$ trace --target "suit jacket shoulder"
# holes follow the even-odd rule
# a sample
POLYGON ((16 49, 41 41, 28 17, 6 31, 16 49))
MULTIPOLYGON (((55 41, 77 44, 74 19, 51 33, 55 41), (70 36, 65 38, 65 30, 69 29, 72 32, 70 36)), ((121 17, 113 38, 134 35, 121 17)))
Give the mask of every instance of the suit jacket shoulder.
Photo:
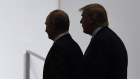
POLYGON ((114 32, 108 27, 105 27, 101 29, 94 37, 91 41, 86 51, 84 56, 86 65, 85 68, 86 66, 86 74, 89 78, 90 79, 95 79, 93 78, 98 79, 126 79, 127 77, 127 65, 128 61, 126 48, 125 48, 124 44, 117 34, 114 32))
POLYGON ((49 52, 44 65, 44 74, 43 72, 44 79, 46 78, 49 79, 81 79, 83 74, 83 55, 81 50, 79 46, 72 38, 69 34, 67 34, 63 36, 58 39, 53 45, 49 52))

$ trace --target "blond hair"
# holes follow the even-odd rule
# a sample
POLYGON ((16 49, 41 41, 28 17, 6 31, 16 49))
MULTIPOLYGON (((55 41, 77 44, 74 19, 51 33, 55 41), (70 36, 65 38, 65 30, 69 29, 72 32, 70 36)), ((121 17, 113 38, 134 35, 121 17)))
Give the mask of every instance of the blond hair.
POLYGON ((98 4, 90 4, 88 5, 87 5, 81 8, 80 11, 84 11, 84 12, 90 19, 95 18, 96 20, 95 21, 96 25, 101 26, 108 26, 109 23, 108 22, 107 13, 105 9, 102 5, 98 4))

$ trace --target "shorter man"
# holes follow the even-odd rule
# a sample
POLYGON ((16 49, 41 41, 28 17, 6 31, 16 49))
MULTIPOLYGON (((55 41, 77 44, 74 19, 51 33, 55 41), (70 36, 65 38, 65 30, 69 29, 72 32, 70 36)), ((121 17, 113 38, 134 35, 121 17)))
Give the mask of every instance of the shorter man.
POLYGON ((83 73, 83 55, 81 50, 77 43, 73 40, 68 31, 69 29, 69 18, 67 14, 64 11, 60 10, 53 10, 48 16, 45 23, 46 25, 46 31, 48 34, 49 39, 53 40, 54 42, 54 43, 49 52, 45 61, 44 67, 43 78, 44 79, 82 79, 83 73))

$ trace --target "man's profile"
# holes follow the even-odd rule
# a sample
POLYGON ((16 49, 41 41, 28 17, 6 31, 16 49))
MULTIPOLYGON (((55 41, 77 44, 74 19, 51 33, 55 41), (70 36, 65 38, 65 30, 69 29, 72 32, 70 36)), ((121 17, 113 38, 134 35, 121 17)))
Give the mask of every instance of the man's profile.
POLYGON ((64 11, 60 10, 54 10, 47 16, 45 24, 46 26, 46 31, 48 35, 49 39, 53 40, 54 42, 46 58, 44 65, 43 75, 43 79, 82 79, 83 71, 83 55, 81 50, 79 46, 72 38, 68 31, 69 31, 69 18, 68 16, 64 11))
POLYGON ((127 52, 125 47, 122 41, 117 34, 108 27, 108 20, 107 13, 105 9, 102 5, 98 4, 90 4, 85 6, 80 9, 82 12, 82 18, 80 22, 81 23, 83 28, 83 32, 92 36, 90 43, 84 55, 85 71, 85 79, 127 79, 127 69, 128 61, 127 52))

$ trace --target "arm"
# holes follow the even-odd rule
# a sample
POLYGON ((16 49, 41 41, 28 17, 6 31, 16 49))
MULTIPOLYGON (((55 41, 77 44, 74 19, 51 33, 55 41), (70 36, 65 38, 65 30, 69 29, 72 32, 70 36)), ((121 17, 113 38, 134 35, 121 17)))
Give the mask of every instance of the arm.
POLYGON ((67 79, 66 72, 67 67, 65 63, 66 61, 64 54, 64 53, 63 49, 58 46, 56 48, 55 46, 53 52, 54 50, 53 55, 53 56, 51 64, 52 64, 51 67, 52 71, 51 69, 52 72, 51 73, 53 74, 53 78, 56 79, 67 79))
POLYGON ((99 39, 96 39, 96 41, 93 41, 95 42, 91 44, 90 51, 91 52, 90 57, 88 62, 90 63, 88 65, 90 69, 89 71, 91 71, 89 74, 91 78, 100 79, 107 79, 109 74, 109 66, 110 62, 109 64, 110 56, 110 50, 111 52, 110 48, 111 49, 110 45, 107 41, 99 39))

